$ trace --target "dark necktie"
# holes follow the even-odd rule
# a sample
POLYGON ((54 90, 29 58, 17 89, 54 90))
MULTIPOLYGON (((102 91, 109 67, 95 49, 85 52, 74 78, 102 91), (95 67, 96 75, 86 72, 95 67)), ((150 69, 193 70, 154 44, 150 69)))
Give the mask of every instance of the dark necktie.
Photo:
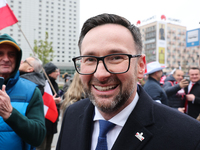
POLYGON ((106 135, 113 127, 114 129, 115 124, 112 123, 108 121, 104 120, 99 120, 100 131, 99 133, 98 142, 96 148, 96 150, 105 150, 109 149, 107 147, 107 140, 106 135))

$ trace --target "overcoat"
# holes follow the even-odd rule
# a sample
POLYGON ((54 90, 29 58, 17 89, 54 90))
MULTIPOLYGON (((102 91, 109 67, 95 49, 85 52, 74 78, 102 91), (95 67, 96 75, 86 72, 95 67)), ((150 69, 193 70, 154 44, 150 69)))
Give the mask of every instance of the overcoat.
MULTIPOLYGON (((134 109, 128 118, 125 124, 115 142, 112 148, 112 150, 166 150, 200 150, 200 123, 194 119, 171 108, 162 104, 156 102, 151 99, 143 89, 139 85, 138 89, 139 99, 134 109), (136 137, 136 133, 140 134, 144 137, 143 141, 136 137)), ((79 101, 68 107, 68 108, 65 112, 57 146, 56 150, 90 150, 91 146, 91 141, 93 126, 94 107, 89 99, 85 99, 79 101)))

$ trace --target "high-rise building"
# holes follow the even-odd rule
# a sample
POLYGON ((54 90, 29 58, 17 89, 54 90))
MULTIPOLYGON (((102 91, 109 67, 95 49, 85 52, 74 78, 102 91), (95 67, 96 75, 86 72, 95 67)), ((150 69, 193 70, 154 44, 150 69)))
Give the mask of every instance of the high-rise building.
POLYGON ((192 68, 193 67, 199 67, 200 65, 200 57, 199 59, 200 53, 200 28, 196 29, 193 29, 186 32, 186 46, 185 53, 188 53, 189 54, 186 60, 186 63, 187 65, 190 64, 192 68))
POLYGON ((47 31, 49 36, 48 41, 52 43, 53 48, 55 57, 54 57, 52 62, 60 68, 62 74, 67 71, 69 73, 74 73, 74 67, 71 59, 79 54, 78 46, 77 45, 79 36, 80 20, 80 0, 7 0, 8 4, 13 11, 15 15, 19 22, 15 24, 0 31, 0 35, 6 33, 13 37, 23 50, 23 55, 22 59, 29 57, 32 51, 27 42, 25 38, 21 32, 19 28, 20 27, 28 40, 32 48, 34 47, 34 40, 45 40, 45 34, 47 31))
POLYGON ((192 48, 193 49, 186 48, 186 32, 187 30, 185 26, 180 25, 179 20, 177 19, 166 18, 163 14, 160 20, 156 19, 154 18, 156 17, 151 17, 152 21, 149 23, 144 23, 142 24, 139 20, 138 22, 142 37, 143 45, 143 52, 146 56, 147 63, 154 61, 158 61, 163 65, 167 66, 167 68, 163 71, 169 72, 176 68, 182 67, 181 68, 186 72, 187 72, 189 67, 194 66, 198 66, 199 62, 197 58, 198 57, 197 53, 200 52, 196 49, 192 48))

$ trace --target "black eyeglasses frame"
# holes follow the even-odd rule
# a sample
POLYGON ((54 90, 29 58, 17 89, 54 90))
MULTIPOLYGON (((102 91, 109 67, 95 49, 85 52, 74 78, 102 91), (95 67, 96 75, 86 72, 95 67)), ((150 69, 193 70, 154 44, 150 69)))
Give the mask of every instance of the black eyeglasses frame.
POLYGON ((129 70, 130 66, 130 59, 133 58, 140 57, 143 55, 139 54, 134 55, 121 53, 117 53, 115 54, 111 54, 100 57, 88 55, 82 56, 80 56, 72 58, 72 60, 74 63, 75 68, 78 73, 82 75, 90 75, 95 73, 96 72, 100 59, 103 63, 105 68, 109 73, 114 74, 120 74, 125 73, 129 70), (129 58, 129 62, 127 70, 123 72, 117 73, 109 71, 104 61, 105 57, 112 56, 114 55, 127 55, 129 58), (81 57, 92 57, 97 59, 97 63, 96 68, 92 73, 85 74, 87 73, 80 73, 78 69, 77 70, 76 59, 80 58, 81 57))

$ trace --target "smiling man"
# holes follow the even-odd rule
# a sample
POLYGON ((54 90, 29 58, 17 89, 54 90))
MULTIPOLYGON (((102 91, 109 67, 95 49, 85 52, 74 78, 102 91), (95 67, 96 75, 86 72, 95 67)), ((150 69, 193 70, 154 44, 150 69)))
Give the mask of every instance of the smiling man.
POLYGON ((36 84, 32 82, 25 79, 20 78, 18 69, 19 67, 22 55, 22 50, 14 40, 8 34, 0 35, 0 76, 5 78, 4 84, 0 93, 0 149, 5 150, 11 150, 15 149, 22 150, 32 150, 35 146, 39 146, 42 142, 46 133, 44 117, 43 103, 42 96, 39 90, 36 86, 36 84))
POLYGON ((190 81, 189 86, 185 88, 186 98, 186 103, 185 105, 186 113, 190 116, 196 119, 197 117, 200 113, 200 91, 199 93, 200 87, 200 72, 199 68, 195 67, 191 68, 190 67, 188 74, 189 72, 190 81))
POLYGON ((161 149, 165 150, 174 149, 196 149, 200 148, 200 138, 197 133, 200 133, 200 126, 199 122, 166 106, 154 102, 146 93, 141 86, 137 85, 137 79, 143 78, 146 64, 145 61, 145 56, 142 52, 142 47, 141 36, 138 28, 131 24, 125 18, 112 14, 101 14, 87 20, 83 25, 79 41, 80 56, 73 58, 76 70, 79 74, 85 90, 88 94, 88 98, 79 101, 68 107, 64 114, 63 121, 56 150, 63 150, 67 149, 74 150, 128 150, 141 149, 145 150, 156 149, 161 149), (191 130, 184 132, 185 127, 191 130))

